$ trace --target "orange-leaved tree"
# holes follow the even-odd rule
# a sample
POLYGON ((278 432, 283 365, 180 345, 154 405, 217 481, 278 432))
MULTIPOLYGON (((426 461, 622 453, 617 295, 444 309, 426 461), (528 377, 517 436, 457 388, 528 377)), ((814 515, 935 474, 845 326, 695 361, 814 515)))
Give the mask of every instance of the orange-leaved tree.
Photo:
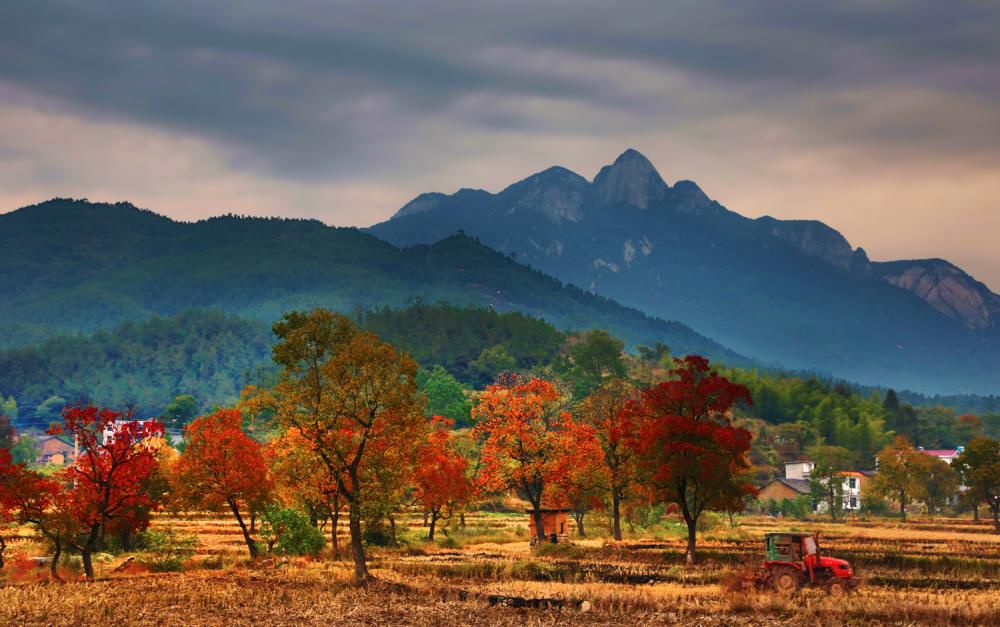
POLYGON ((628 439, 634 437, 637 427, 637 417, 629 409, 638 396, 633 386, 621 379, 612 379, 602 384, 582 401, 577 411, 578 421, 592 427, 603 451, 604 472, 594 477, 601 480, 596 484, 605 494, 611 508, 613 539, 622 541, 621 520, 621 504, 628 496, 636 480, 635 449, 627 445, 628 439))
POLYGON ((711 370, 708 360, 698 356, 688 356, 676 361, 670 379, 643 391, 642 398, 630 408, 639 426, 628 442, 636 453, 644 481, 656 497, 679 507, 688 529, 686 559, 689 564, 695 562, 697 521, 705 510, 738 511, 742 509, 744 497, 757 492, 746 476, 751 466, 748 457, 752 436, 749 431, 733 426, 729 412, 736 403, 752 403, 746 386, 733 383, 711 370))
POLYGON ((428 539, 433 541, 437 522, 444 517, 448 518, 472 498, 474 493, 473 485, 467 475, 469 461, 452 446, 450 430, 455 421, 435 415, 431 422, 431 429, 425 441, 418 449, 416 467, 414 473, 415 497, 429 516, 429 528, 428 539))
POLYGON ((247 405, 272 409, 283 427, 297 430, 309 442, 327 470, 327 475, 349 508, 349 526, 355 583, 363 586, 369 579, 362 533, 362 505, 384 512, 388 506, 382 497, 400 494, 401 477, 411 472, 409 456, 427 427, 415 380, 418 365, 412 358, 379 339, 375 334, 357 329, 348 317, 323 309, 316 309, 311 312, 289 312, 272 327, 279 340, 273 349, 273 360, 283 368, 278 384, 270 391, 247 391, 247 405))
POLYGON ((242 429, 242 417, 238 409, 226 408, 196 419, 185 428, 187 445, 174 466, 172 477, 174 495, 183 503, 191 507, 214 508, 227 505, 240 526, 250 557, 255 558, 258 552, 240 508, 261 508, 271 492, 270 479, 261 444, 248 437, 242 429))
POLYGON ((270 442, 268 457, 277 495, 283 502, 297 506, 305 511, 314 525, 330 520, 331 526, 330 532, 334 559, 340 558, 340 547, 338 533, 340 516, 344 507, 344 502, 337 488, 336 481, 329 479, 326 467, 312 448, 312 443, 304 438, 297 429, 288 429, 270 442))
POLYGON ((565 396, 553 382, 536 377, 525 377, 506 373, 479 394, 472 415, 478 420, 473 432, 482 443, 479 485, 489 491, 513 490, 530 503, 538 542, 544 542, 544 529, 541 510, 547 489, 566 482, 574 468, 601 458, 602 453, 592 427, 576 423, 565 407, 565 396))

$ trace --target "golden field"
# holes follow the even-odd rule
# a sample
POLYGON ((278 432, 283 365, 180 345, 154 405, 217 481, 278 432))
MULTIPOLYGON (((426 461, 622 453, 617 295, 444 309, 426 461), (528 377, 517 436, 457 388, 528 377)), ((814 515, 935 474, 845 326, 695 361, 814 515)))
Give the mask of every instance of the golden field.
POLYGON ((363 590, 350 586, 351 562, 320 558, 263 559, 250 564, 236 522, 221 516, 159 516, 153 526, 198 536, 197 552, 179 573, 152 573, 142 565, 143 553, 123 571, 114 571, 129 555, 108 556, 98 563, 97 583, 80 582, 67 571, 67 583, 48 582, 45 569, 31 566, 25 557, 44 554, 44 547, 25 537, 11 544, 0 593, 0 625, 158 625, 407 624, 731 624, 735 625, 834 624, 1000 624, 1000 538, 988 523, 961 519, 870 520, 841 523, 789 521, 750 517, 738 518, 735 529, 722 520, 700 537, 699 565, 684 567, 682 538, 670 525, 634 535, 621 544, 606 542, 593 514, 591 536, 533 555, 528 547, 525 515, 479 513, 467 515, 467 529, 453 529, 433 546, 422 541, 421 520, 416 516, 406 517, 403 549, 370 549, 375 583, 363 590), (726 577, 760 561, 763 532, 782 529, 817 531, 824 552, 850 560, 866 583, 849 597, 833 599, 819 589, 805 589, 788 598, 769 592, 730 592, 721 583, 726 577), (490 595, 566 601, 562 608, 529 609, 490 604, 490 595), (578 609, 585 600, 588 611, 578 609))

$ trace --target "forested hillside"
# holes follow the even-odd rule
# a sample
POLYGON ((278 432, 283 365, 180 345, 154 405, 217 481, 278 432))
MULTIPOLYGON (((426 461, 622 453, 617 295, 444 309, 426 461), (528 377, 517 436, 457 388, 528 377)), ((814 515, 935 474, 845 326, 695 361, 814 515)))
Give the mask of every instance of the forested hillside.
POLYGON ((387 306, 399 309, 417 300, 518 311, 546 320, 561 330, 606 328, 632 344, 663 342, 686 352, 695 352, 731 363, 750 362, 682 324, 656 319, 561 282, 518 263, 464 235, 455 236, 430 246, 418 246, 402 250, 355 229, 327 227, 318 221, 222 217, 194 223, 179 223, 124 203, 112 205, 68 200, 54 200, 0 216, 0 336, 0 347, 25 346, 57 334, 105 329, 124 321, 172 314, 191 308, 217 307, 227 313, 270 323, 289 310, 321 306, 347 313, 387 306))
MULTIPOLYGON (((140 322, 127 322, 108 331, 54 337, 35 346, 0 351, 0 399, 12 399, 0 412, 11 415, 19 427, 44 427, 57 418, 63 404, 87 401, 120 408, 132 407, 145 416, 160 415, 177 395, 192 395, 198 412, 235 402, 245 384, 265 382, 274 376, 271 348, 275 340, 267 323, 227 315, 218 310, 191 310, 172 317, 156 317, 140 322)), ((457 382, 471 387, 483 384, 504 369, 529 369, 553 363, 562 351, 566 336, 546 322, 517 313, 501 313, 488 309, 468 309, 445 305, 417 304, 408 308, 353 312, 359 324, 412 354, 428 372, 439 365, 457 382)))
MULTIPOLYGON (((134 407, 140 416, 170 415, 169 424, 176 429, 196 414, 234 403, 244 385, 271 383, 276 373, 269 354, 275 338, 266 322, 236 318, 216 310, 196 310, 139 322, 126 322, 111 330, 52 338, 38 345, 0 352, 0 413, 10 417, 18 429, 41 428, 54 421, 65 404, 87 401, 119 408, 134 407)), ((413 355, 421 366, 418 384, 428 399, 427 413, 445 415, 464 427, 470 424, 471 392, 483 389, 501 370, 547 371, 563 382, 577 399, 589 393, 604 375, 624 376, 645 383, 664 377, 674 355, 666 345, 642 346, 632 356, 621 353, 623 343, 601 331, 565 335, 546 322, 517 313, 499 313, 493 310, 418 303, 402 310, 382 309, 353 312, 359 324, 413 355)), ((934 403, 936 399, 867 388, 791 373, 776 373, 722 366, 722 374, 749 387, 754 403, 738 412, 757 435, 754 462, 771 472, 784 460, 804 455, 809 447, 820 444, 848 448, 860 467, 869 467, 875 452, 895 434, 904 434, 919 447, 934 448, 961 446, 977 433, 1000 437, 1000 414, 990 410, 968 413, 934 403)))

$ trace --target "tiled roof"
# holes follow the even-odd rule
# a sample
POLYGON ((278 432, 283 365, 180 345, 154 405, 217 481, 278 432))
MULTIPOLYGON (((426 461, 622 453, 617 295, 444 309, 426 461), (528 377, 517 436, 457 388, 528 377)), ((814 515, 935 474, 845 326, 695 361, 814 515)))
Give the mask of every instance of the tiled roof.
POLYGON ((938 457, 948 457, 955 456, 959 453, 957 449, 941 449, 937 450, 921 450, 926 454, 938 457))
POLYGON ((794 490, 802 494, 806 494, 811 492, 810 481, 805 479, 798 479, 778 478, 777 480, 794 490))

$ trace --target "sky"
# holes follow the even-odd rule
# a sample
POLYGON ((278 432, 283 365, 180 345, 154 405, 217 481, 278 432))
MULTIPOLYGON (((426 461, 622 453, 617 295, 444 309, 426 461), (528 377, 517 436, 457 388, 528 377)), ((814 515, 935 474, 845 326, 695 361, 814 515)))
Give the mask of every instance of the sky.
POLYGON ((933 257, 948 258, 1000 292, 1000 85, 1000 4, 983 0, 798 2, 521 0, 405 1, 234 0, 196 1, 6 0, 0 4, 0 213, 56 196, 132 203, 185 221, 225 213, 311 217, 333 225, 368 225, 385 219, 418 193, 474 187, 494 191, 550 165, 563 165, 588 178, 628 147, 645 153, 668 182, 693 179, 712 197, 742 215, 821 219, 878 259, 933 257))

